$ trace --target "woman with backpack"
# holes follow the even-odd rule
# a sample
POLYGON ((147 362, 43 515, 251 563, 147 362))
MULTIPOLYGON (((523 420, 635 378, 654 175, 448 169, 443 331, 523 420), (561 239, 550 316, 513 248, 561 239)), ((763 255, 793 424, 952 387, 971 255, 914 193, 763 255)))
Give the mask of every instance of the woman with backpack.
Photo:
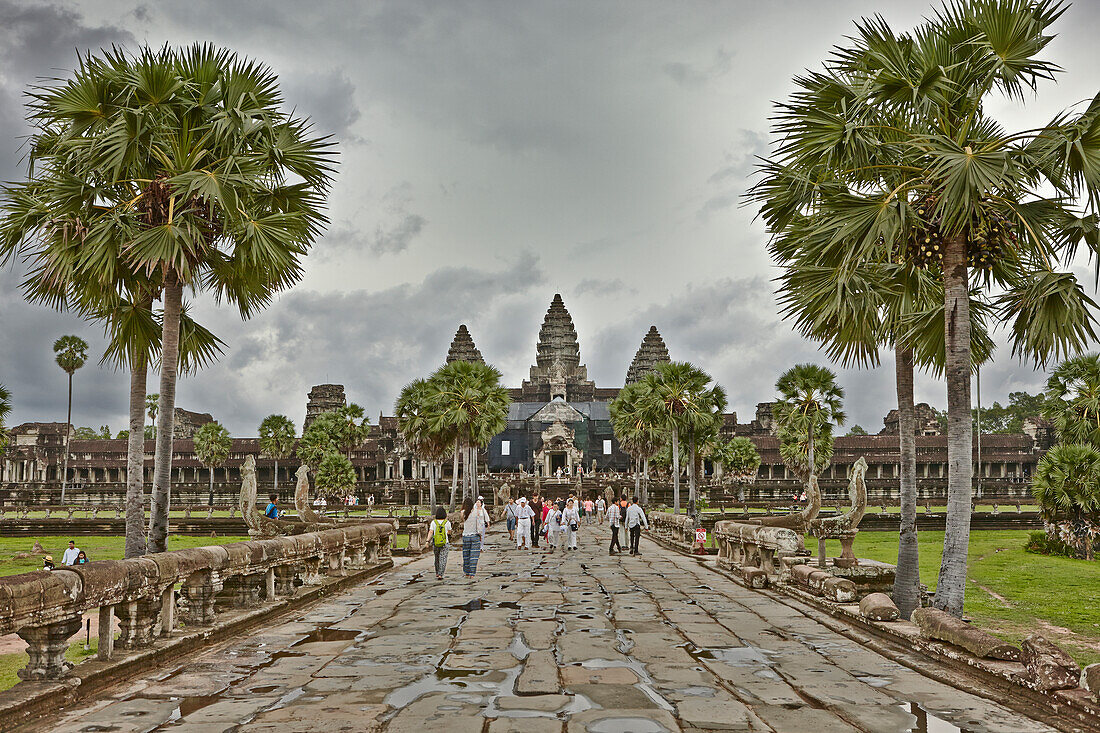
POLYGON ((475 575, 481 551, 483 537, 487 527, 487 519, 484 511, 476 509, 472 498, 468 497, 464 500, 462 507, 463 527, 462 541, 463 555, 463 571, 466 578, 472 579, 475 575))
POLYGON ((561 529, 564 534, 564 539, 562 543, 563 549, 573 550, 577 550, 577 533, 579 529, 580 521, 580 517, 572 497, 567 502, 566 509, 561 514, 561 529))
POLYGON ((446 510, 440 505, 435 512, 435 517, 429 526, 429 533, 433 541, 435 568, 437 579, 442 580, 444 576, 449 548, 449 536, 451 525, 447 518, 446 510))

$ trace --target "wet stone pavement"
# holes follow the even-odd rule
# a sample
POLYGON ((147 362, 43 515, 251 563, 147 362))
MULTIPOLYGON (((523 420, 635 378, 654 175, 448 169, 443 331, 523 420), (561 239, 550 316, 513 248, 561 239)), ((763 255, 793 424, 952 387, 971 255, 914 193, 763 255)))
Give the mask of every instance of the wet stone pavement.
POLYGON ((833 632, 789 606, 740 585, 686 558, 643 539, 642 557, 607 556, 607 529, 585 526, 576 552, 516 551, 502 531, 491 532, 475 581, 461 577, 461 551, 451 551, 446 581, 437 582, 427 555, 354 589, 339 593, 268 629, 215 648, 39 724, 38 729, 62 733, 104 731, 362 731, 474 733, 662 733, 666 731, 813 731, 1031 732, 1051 730, 993 702, 931 680, 833 632))

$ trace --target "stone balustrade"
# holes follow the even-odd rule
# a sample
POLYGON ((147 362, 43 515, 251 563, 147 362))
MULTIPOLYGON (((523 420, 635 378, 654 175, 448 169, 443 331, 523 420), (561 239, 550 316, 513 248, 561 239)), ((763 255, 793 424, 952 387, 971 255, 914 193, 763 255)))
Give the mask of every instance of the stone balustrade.
POLYGON ((667 512, 652 512, 647 516, 650 524, 650 532, 666 542, 673 545, 682 550, 690 551, 695 543, 695 524, 691 517, 685 514, 674 514, 667 512))
POLYGON ((29 663, 17 673, 22 680, 46 680, 62 678, 71 666, 63 659, 71 636, 81 629, 83 613, 99 608, 99 659, 110 659, 116 645, 123 649, 139 649, 152 645, 158 636, 169 636, 176 625, 177 601, 187 626, 212 625, 221 609, 254 607, 263 601, 293 595, 298 585, 317 585, 325 575, 339 575, 389 559, 394 528, 390 522, 371 522, 297 535, 172 551, 117 561, 103 561, 0 578, 0 634, 16 633, 28 644, 29 663), (113 633, 113 618, 117 616, 121 633, 116 643, 113 633))
POLYGON ((418 554, 426 551, 429 547, 429 528, 430 524, 425 522, 418 522, 407 525, 406 529, 408 533, 408 541, 407 552, 410 554, 418 554))
POLYGON ((765 526, 726 520, 715 523, 714 536, 718 551, 717 563, 721 568, 740 572, 757 587, 773 579, 782 579, 788 571, 780 561, 786 557, 793 557, 806 554, 802 535, 789 528, 765 526))

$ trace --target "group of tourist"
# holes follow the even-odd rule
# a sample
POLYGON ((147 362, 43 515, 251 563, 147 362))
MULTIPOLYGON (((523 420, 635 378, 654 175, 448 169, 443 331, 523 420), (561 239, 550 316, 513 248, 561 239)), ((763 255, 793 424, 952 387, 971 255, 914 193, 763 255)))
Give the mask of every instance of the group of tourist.
MULTIPOLYGON (((82 565, 89 562, 88 557, 84 550, 78 548, 74 540, 70 540, 67 547, 62 556, 62 566, 82 565)), ((45 554, 43 564, 43 569, 48 570, 52 570, 56 568, 52 555, 45 554)))
MULTIPOLYGON (((602 524, 606 518, 611 534, 609 556, 623 551, 619 537, 619 529, 625 530, 623 539, 628 541, 630 555, 640 555, 639 547, 641 531, 648 528, 648 520, 636 496, 630 501, 625 495, 608 505, 603 498, 583 501, 573 495, 555 502, 535 494, 529 502, 526 497, 508 500, 503 512, 510 541, 515 543, 517 549, 538 549, 541 537, 545 540, 548 553, 560 548, 564 551, 576 550, 578 534, 583 524, 602 524)), ((462 564, 464 577, 471 578, 475 576, 487 529, 492 522, 481 496, 476 499, 467 498, 462 505, 462 564)), ((440 580, 444 577, 453 527, 444 508, 439 505, 429 526, 429 535, 434 551, 436 578, 440 580)))

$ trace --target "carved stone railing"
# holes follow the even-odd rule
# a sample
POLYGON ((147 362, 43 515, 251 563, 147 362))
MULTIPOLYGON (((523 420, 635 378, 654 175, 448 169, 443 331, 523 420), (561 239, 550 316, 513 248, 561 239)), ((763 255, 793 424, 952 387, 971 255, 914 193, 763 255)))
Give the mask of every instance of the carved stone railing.
POLYGON ((802 535, 789 528, 747 524, 735 521, 722 521, 715 524, 714 536, 718 549, 717 565, 721 568, 740 572, 753 586, 760 587, 775 579, 782 579, 787 571, 781 560, 787 557, 794 557, 806 554, 802 535))
POLYGON ((419 522, 407 525, 408 539, 407 552, 410 554, 419 554, 429 549, 429 523, 419 522))
POLYGON ((682 549, 690 550, 694 546, 695 538, 695 527, 694 522, 690 516, 685 514, 678 515, 667 512, 652 512, 647 516, 650 524, 650 532, 659 538, 682 549))
POLYGON ((385 522, 354 525, 299 535, 173 551, 117 561, 103 561, 0 578, 0 634, 17 633, 28 645, 29 664, 17 673, 22 680, 59 679, 71 667, 64 658, 71 636, 80 630, 83 613, 99 608, 99 659, 110 659, 114 649, 113 616, 118 618, 121 633, 116 645, 124 650, 150 647, 158 636, 169 636, 175 627, 177 600, 187 626, 210 626, 223 608, 247 608, 281 596, 292 596, 299 585, 318 585, 325 575, 339 575, 389 559, 393 526, 385 522))

